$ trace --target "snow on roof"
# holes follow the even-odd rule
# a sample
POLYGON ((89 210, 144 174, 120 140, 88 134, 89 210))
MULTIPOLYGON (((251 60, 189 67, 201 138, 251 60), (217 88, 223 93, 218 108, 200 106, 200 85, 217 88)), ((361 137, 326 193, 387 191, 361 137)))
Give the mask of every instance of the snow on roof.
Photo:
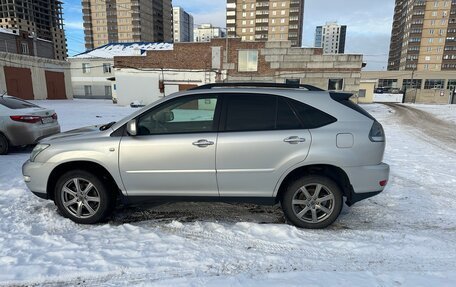
POLYGON ((172 50, 174 45, 169 43, 147 42, 132 42, 130 43, 111 43, 83 53, 76 55, 70 58, 78 59, 91 58, 106 58, 111 59, 115 56, 142 56, 146 54, 146 51, 155 50, 172 50))

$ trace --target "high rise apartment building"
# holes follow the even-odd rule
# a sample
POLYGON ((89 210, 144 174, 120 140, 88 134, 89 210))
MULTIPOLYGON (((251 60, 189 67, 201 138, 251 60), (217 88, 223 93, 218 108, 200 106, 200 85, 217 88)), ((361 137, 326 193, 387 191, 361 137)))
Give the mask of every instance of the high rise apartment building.
POLYGON ((60 60, 66 59, 67 55, 67 45, 63 26, 62 9, 62 2, 58 0, 23 0, 19 1, 0 1, 0 28, 10 29, 17 33, 23 33, 27 34, 33 38, 38 38, 50 41, 53 45, 54 58, 60 60))
POLYGON ((315 47, 323 48, 323 52, 326 54, 343 54, 345 51, 345 45, 347 26, 345 25, 340 25, 335 22, 329 22, 325 25, 316 27, 315 40, 315 47))
POLYGON ((193 16, 188 13, 180 7, 173 7, 173 34, 174 42, 192 42, 194 37, 193 35, 194 27, 194 23, 193 16))
POLYGON ((171 0, 82 0, 85 40, 85 46, 87 50, 95 48, 109 43, 120 42, 172 42, 172 13, 171 0))
POLYGON ((304 9, 304 0, 285 0, 281 1, 277 0, 227 0, 227 27, 228 37, 239 37, 244 41, 268 40, 271 41, 285 41, 290 40, 293 47, 300 47, 302 43, 303 15, 304 9))
POLYGON ((388 70, 406 70, 429 71, 456 70, 456 1, 452 0, 396 0, 389 56, 388 70))

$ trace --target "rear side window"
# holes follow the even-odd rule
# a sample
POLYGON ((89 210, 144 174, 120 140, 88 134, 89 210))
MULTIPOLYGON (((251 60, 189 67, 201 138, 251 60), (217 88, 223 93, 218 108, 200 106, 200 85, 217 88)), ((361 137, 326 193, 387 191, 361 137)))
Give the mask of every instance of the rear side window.
POLYGON ((17 109, 34 108, 38 108, 38 106, 26 101, 16 98, 4 97, 0 97, 0 104, 8 108, 13 109, 17 109))
POLYGON ((305 129, 313 129, 321 127, 328 125, 337 121, 337 119, 330 115, 324 112, 305 104, 295 100, 287 99, 294 110, 302 122, 305 129))
POLYGON ((261 95, 229 95, 227 98, 227 108, 225 130, 228 131, 247 131, 270 130, 274 130, 276 124, 277 96, 261 95))
POLYGON ((243 95, 228 95, 227 98, 226 110, 225 131, 249 131, 272 130, 279 130, 302 129, 303 127, 300 121, 291 107, 285 98, 272 95, 265 95, 245 94, 243 95))

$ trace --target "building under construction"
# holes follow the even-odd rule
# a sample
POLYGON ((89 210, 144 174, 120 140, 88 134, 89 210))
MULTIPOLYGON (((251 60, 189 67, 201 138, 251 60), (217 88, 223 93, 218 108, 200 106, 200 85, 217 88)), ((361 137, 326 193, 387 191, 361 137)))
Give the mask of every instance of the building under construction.
POLYGON ((27 32, 30 36, 50 41, 53 43, 54 54, 54 58, 58 60, 65 60, 67 56, 67 48, 63 25, 62 1, 56 0, 0 0, 0 28, 5 28, 10 29, 16 32, 27 32))

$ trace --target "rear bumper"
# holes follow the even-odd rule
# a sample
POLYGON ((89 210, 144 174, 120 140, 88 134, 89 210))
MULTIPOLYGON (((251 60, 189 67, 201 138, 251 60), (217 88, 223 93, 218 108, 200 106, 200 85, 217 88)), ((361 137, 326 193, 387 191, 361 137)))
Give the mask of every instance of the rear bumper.
POLYGON ((45 125, 23 124, 13 125, 7 129, 7 135, 10 141, 13 146, 19 146, 33 144, 37 143, 40 140, 46 137, 56 134, 60 132, 60 125, 57 123, 50 125, 45 125))
POLYGON ((376 195, 383 191, 389 178, 389 174, 390 170, 389 165, 382 163, 377 165, 371 166, 349 167, 345 167, 343 168, 347 175, 350 181, 352 187, 347 197, 347 205, 351 205, 357 202, 376 195))

